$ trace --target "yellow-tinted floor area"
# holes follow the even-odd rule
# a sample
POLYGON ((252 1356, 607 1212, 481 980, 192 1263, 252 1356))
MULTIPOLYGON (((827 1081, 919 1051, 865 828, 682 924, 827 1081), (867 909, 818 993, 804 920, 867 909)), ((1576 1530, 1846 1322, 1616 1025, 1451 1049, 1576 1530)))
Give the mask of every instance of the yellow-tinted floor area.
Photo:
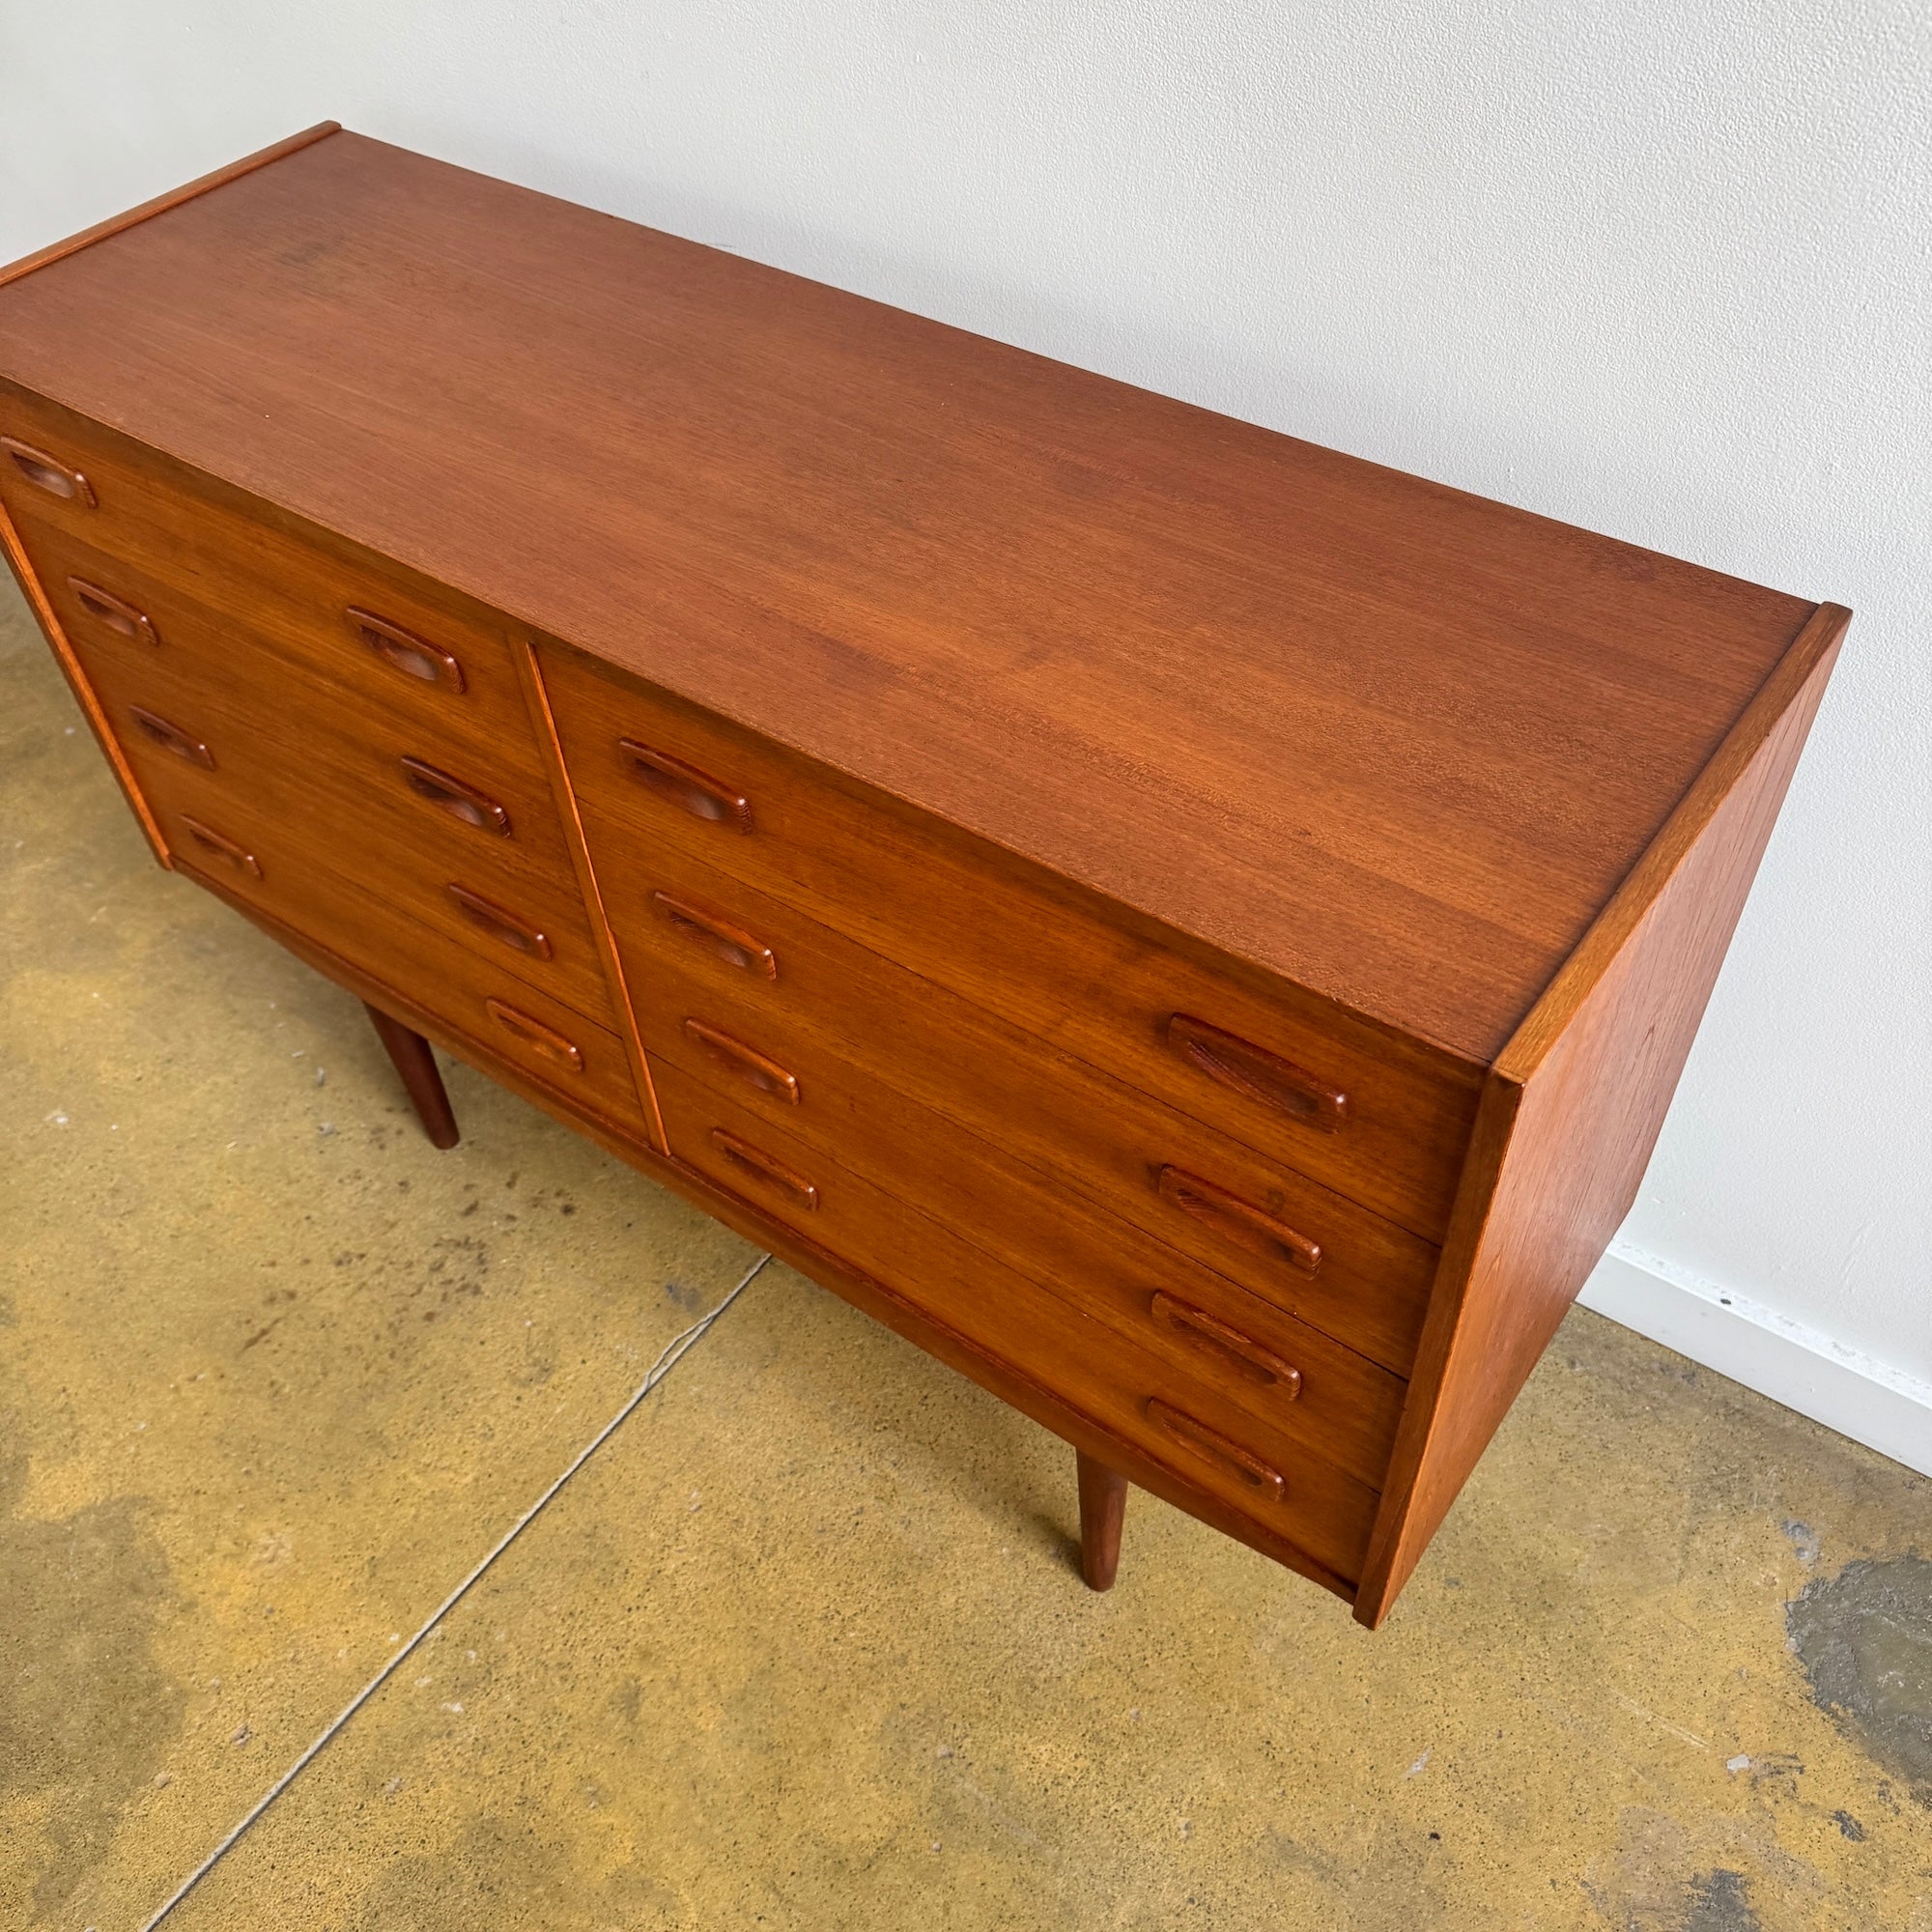
POLYGON ((0 601, 0 1926, 135 1932, 165 1912, 167 1932, 489 1932, 489 1928, 1224 1928, 1232 1932, 1615 1928, 1617 1932, 1932 1931, 1932 1485, 1588 1314, 1573 1315, 1383 1632, 1364 1634, 1338 1602, 1143 1494, 1130 1503, 1121 1584, 1094 1597, 1073 1571, 1071 1451, 777 1264, 694 1336, 757 1257, 740 1239, 460 1066, 447 1069, 464 1143, 440 1155, 422 1138, 356 1003, 154 865, 12 589, 0 601))

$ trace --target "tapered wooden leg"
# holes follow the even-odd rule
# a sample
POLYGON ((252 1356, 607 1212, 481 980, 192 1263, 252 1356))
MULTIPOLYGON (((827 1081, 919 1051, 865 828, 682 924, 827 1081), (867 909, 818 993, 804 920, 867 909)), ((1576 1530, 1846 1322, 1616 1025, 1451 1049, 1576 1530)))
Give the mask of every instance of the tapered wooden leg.
POLYGON ((443 1151, 455 1147, 461 1137, 429 1040, 365 1002, 365 1009, 396 1069, 432 1145, 443 1151))
POLYGON ((1129 1487, 1128 1479, 1083 1452, 1076 1451, 1081 1530, 1081 1568, 1084 1580, 1095 1591, 1105 1591, 1114 1585, 1118 1567, 1125 1504, 1129 1487))

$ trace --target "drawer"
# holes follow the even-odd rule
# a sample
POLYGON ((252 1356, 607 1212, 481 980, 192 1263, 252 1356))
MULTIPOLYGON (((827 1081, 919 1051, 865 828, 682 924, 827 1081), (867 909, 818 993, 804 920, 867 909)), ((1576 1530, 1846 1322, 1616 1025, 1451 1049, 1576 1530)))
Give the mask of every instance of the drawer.
POLYGON ((169 577, 75 541, 29 518, 18 525, 24 545, 71 643, 91 667, 114 663, 142 677, 158 673, 239 705, 251 703, 257 730, 272 735, 274 755, 291 767, 316 762, 316 746, 379 795, 395 792, 404 782, 401 760, 411 757, 450 772, 504 807, 510 833, 494 846, 504 863, 553 877, 575 876, 547 769, 536 755, 527 716, 496 739, 438 707, 393 701, 385 689, 329 676, 280 655, 254 625, 204 603, 169 577))
POLYGON ((799 1113, 860 1120, 881 1088, 906 1096, 1063 1192, 1066 1189, 1400 1375, 1411 1364, 1437 1259, 1434 1246, 1366 1208, 1038 1041, 752 887, 707 867, 677 844, 646 841, 633 829, 585 810, 584 828, 645 1044, 684 1064, 696 1064, 684 1022, 695 1019, 766 1053, 798 1080, 799 1113), (1273 1236, 1240 1222, 1231 1203, 1248 1205, 1273 1236), (1179 1198, 1178 1179, 1201 1191, 1201 1198, 1179 1198))
POLYGON ((703 1022, 658 1026, 649 1042, 652 1058, 795 1139, 837 1167, 864 1178, 1195 1378, 1314 1454, 1377 1487, 1382 1482, 1406 1390, 1403 1378, 1067 1190, 853 1067, 822 1069, 816 1060, 793 1067, 724 1029, 703 1022))
POLYGON ((222 779, 153 748, 130 745, 128 751, 177 860, 191 873, 205 875, 404 996, 483 1050, 558 1094, 567 1104, 615 1125, 639 1142, 651 1140, 625 1049, 619 1037, 556 1000, 501 972, 472 950, 421 925, 382 890, 380 880, 352 885, 318 863, 317 852, 334 843, 331 832, 292 826, 238 795, 222 779))
POLYGON ((552 643, 539 654, 573 783, 582 803, 647 840, 674 842, 722 871, 763 890, 1017 1026, 1433 1240, 1444 1233, 1476 1104, 1480 1070, 1374 1029, 1322 1001, 1134 924, 1132 916, 719 720, 552 643))
MULTIPOLYGON (((610 1028, 618 1025, 609 984, 546 781, 536 786, 494 770, 479 754, 446 747, 425 725, 360 714, 263 650, 242 626, 217 620, 182 599, 159 595, 144 576, 89 555, 89 600, 114 595, 118 627, 96 618, 64 574, 48 585, 49 597, 123 744, 132 749, 162 722, 176 726, 214 761, 214 769, 270 822, 329 827, 338 836, 317 851, 318 862, 352 882, 373 880, 423 923, 610 1028), (461 818, 411 785, 402 759, 416 756, 432 770, 464 777, 461 818), (479 800, 501 808, 511 836, 492 832, 479 800)), ((75 561, 77 546, 45 547, 37 530, 37 563, 75 561)))
POLYGON ((718 1187, 754 1205, 808 1242, 881 1283, 1122 1440, 1305 1549, 1318 1562, 1351 1582, 1359 1578, 1378 1493, 1151 1351, 1142 1350, 865 1179, 670 1067, 651 1065, 672 1155, 718 1187))
POLYGON ((92 582, 107 555, 149 580, 142 596, 170 644, 168 594, 246 628, 257 649, 327 691, 353 699, 545 789, 547 773, 502 620, 487 610, 333 535, 298 529, 283 512, 79 417, 33 399, 0 409, 0 433, 28 442, 86 480, 87 496, 64 497, 31 483, 16 462, 0 454, 0 493, 50 594, 65 588, 70 570, 92 582), (81 560, 59 550, 53 536, 81 545, 92 554, 81 560))

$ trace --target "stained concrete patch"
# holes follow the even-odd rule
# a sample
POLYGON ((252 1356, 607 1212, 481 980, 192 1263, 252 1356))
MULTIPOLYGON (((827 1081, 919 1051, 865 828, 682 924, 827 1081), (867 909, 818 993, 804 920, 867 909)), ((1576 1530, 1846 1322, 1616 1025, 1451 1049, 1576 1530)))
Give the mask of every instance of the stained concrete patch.
POLYGON ((1719 1868, 1693 1881, 1689 1913, 1683 1922, 1683 1932, 1762 1932, 1762 1923, 1749 1902, 1747 1882, 1742 1872, 1719 1868))
MULTIPOLYGON (((401 1856, 382 1871, 379 1885, 340 1921, 340 1932, 409 1932, 432 1926, 486 1928, 552 1925, 572 1881, 573 1833, 552 1830, 543 1815, 515 1811, 505 1814, 481 1813, 467 1822, 451 1845, 401 1856)), ((641 1869, 629 1865, 609 1873, 602 1901, 609 1927, 625 1929, 659 1923, 677 1901, 641 1869)), ((593 1785, 580 1793, 585 1812, 595 1811, 599 1794, 593 1785)))
POLYGON ((1791 1643, 1804 1669, 1814 1697, 1873 1758, 1912 1785, 1922 1803, 1932 1806, 1932 1562, 1914 1553, 1888 1558, 1855 1560, 1833 1577, 1813 1581, 1788 1605, 1787 1622, 1791 1643))
POLYGON ((1852 1932, 1862 1925, 1855 1898, 1843 1885, 1833 1885, 1817 1863, 1789 1850, 1795 1822, 1807 1833, 1817 1828, 1809 1807, 1780 1788, 1742 1812, 1681 1816, 1639 1804, 1626 1807, 1619 1819, 1615 1853, 1595 1861, 1584 1876, 1583 1891, 1596 1913, 1590 1922, 1621 1932, 1852 1932))
POLYGON ((14 1512, 28 1476, 18 1416, 0 1411, 0 1817, 39 1819, 45 1848, 29 1895, 36 1918, 48 1918, 103 1859, 121 1817, 159 1775, 166 1747, 181 1727, 187 1697, 156 1655, 157 1629, 180 1607, 165 1550, 147 1520, 150 1509, 140 1496, 117 1496, 47 1520, 23 1520, 14 1512))

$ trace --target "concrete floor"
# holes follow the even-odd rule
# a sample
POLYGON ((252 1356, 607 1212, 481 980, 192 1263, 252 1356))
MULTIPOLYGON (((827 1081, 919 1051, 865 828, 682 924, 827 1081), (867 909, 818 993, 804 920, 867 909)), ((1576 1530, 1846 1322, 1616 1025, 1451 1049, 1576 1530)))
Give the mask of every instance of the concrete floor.
MULTIPOLYGON (((1932 1927, 1932 1485, 1592 1316, 1574 1314, 1382 1634, 1363 1634, 1338 1603, 1142 1494, 1131 1504, 1121 1585, 1099 1599, 1070 1570, 1071 1452, 794 1274, 769 1267, 172 1911, 168 1930, 762 1927, 1602 1929, 1635 1932, 1932 1927)), ((355 1005, 152 862, 12 591, 0 603, 0 1926, 129 1932, 146 1924, 631 1398, 654 1361, 756 1258, 741 1241, 460 1067, 449 1081, 467 1139, 442 1156, 422 1142, 355 1005)))

